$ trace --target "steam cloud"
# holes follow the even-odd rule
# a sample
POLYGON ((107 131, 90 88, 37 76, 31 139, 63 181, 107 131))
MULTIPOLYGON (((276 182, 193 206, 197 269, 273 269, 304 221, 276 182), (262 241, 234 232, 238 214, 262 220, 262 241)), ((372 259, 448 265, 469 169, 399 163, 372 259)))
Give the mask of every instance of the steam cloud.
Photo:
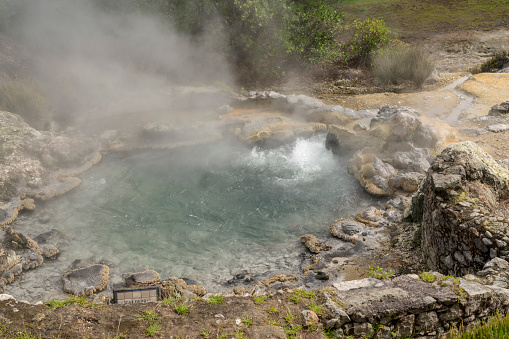
POLYGON ((209 84, 216 80, 229 83, 229 71, 227 63, 218 52, 222 47, 223 41, 218 35, 205 35, 193 40, 175 33, 168 23, 142 14, 122 13, 101 10, 91 1, 53 0, 23 0, 13 30, 30 54, 37 77, 46 86, 56 108, 75 114, 91 114, 91 107, 102 110, 101 114, 118 113, 122 110, 134 112, 160 108, 169 104, 163 92, 177 84, 209 84))

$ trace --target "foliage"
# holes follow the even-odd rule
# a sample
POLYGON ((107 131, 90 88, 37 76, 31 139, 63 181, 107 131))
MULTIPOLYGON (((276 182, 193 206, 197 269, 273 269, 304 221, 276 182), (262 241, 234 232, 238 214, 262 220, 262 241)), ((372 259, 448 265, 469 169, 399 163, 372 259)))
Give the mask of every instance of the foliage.
POLYGON ((310 305, 310 309, 318 315, 322 315, 323 311, 323 307, 322 305, 318 305, 314 303, 313 303, 310 305))
POLYGON ((290 298, 291 301, 297 304, 301 298, 314 298, 316 295, 316 293, 311 291, 309 292, 307 292, 303 289, 296 289, 290 298))
POLYGON ((483 63, 479 66, 472 69, 471 71, 473 74, 489 72, 496 72, 505 67, 509 64, 509 51, 503 51, 494 54, 491 58, 483 63))
POLYGON ((174 306, 173 308, 175 312, 179 315, 186 315, 191 311, 191 307, 185 302, 183 301, 175 305, 174 306))
POLYGON ((33 127, 38 129, 43 128, 45 123, 49 118, 49 106, 46 97, 41 92, 39 84, 33 79, 13 79, 6 76, 0 84, 0 109, 3 110, 18 114, 23 117, 26 122, 33 127))
POLYGON ((375 266, 369 266, 369 268, 368 273, 370 277, 380 279, 380 280, 390 278, 395 277, 394 271, 392 269, 388 272, 384 271, 381 267, 375 266))
POLYGON ((215 294, 210 296, 208 302, 210 304, 222 304, 224 301, 224 296, 219 294, 215 294))
POLYGON ((363 20, 357 19, 347 28, 354 33, 351 39, 347 44, 350 53, 349 58, 350 62, 358 66, 364 67, 369 65, 372 57, 373 53, 389 44, 391 40, 390 35, 390 30, 381 19, 369 19, 363 20))
POLYGON ((268 301, 269 297, 268 295, 260 295, 258 296, 254 296, 253 299, 254 303, 258 305, 260 305, 268 301))
POLYGON ((452 329, 450 337, 452 339, 472 339, 476 338, 497 339, 509 338, 509 316, 507 315, 503 316, 503 315, 497 312, 494 316, 487 321, 481 323, 477 326, 467 329, 462 326, 458 329, 452 329))
POLYGON ((88 304, 89 302, 88 298, 82 297, 78 297, 74 296, 64 300, 59 300, 53 299, 46 302, 46 307, 50 309, 56 309, 68 306, 72 304, 77 303, 84 305, 88 304))
POLYGON ((292 44, 292 48, 301 59, 312 62, 327 60, 328 61, 335 61, 343 58, 344 54, 339 43, 338 36, 342 30, 342 23, 346 16, 345 12, 340 12, 330 7, 327 3, 320 1, 310 1, 312 2, 295 3, 295 17, 290 24, 290 39, 292 44))
POLYGON ((253 323, 252 319, 246 316, 243 316, 241 319, 242 323, 247 327, 251 326, 253 323))
POLYGON ((276 308, 273 306, 272 306, 268 308, 267 311, 270 314, 274 314, 278 312, 277 308, 276 308))
POLYGON ((155 336, 156 335, 161 331, 161 327, 158 322, 159 316, 156 312, 148 311, 150 310, 146 310, 141 314, 143 315, 137 319, 142 320, 143 320, 148 322, 147 327, 143 332, 144 336, 149 337, 155 336))
POLYGON ((437 280, 437 276, 431 273, 425 272, 424 272, 419 275, 419 276, 423 281, 432 283, 437 280))
POLYGON ((419 48, 406 45, 399 43, 393 43, 381 49, 375 55, 373 62, 373 73, 383 84, 397 84, 403 81, 412 81, 417 87, 421 87, 432 72, 435 67, 427 55, 419 48))

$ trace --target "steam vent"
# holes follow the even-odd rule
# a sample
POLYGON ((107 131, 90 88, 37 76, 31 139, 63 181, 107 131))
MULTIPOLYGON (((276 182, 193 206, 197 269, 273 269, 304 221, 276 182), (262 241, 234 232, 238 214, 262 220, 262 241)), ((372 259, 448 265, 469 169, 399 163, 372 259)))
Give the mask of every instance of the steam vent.
POLYGON ((508 196, 509 171, 505 166, 500 164, 473 142, 462 142, 448 147, 439 154, 429 170, 418 192, 414 195, 411 208, 415 220, 422 214, 422 229, 421 242, 424 259, 430 269, 449 274, 462 275, 479 271, 491 259, 497 257, 509 260, 508 196))

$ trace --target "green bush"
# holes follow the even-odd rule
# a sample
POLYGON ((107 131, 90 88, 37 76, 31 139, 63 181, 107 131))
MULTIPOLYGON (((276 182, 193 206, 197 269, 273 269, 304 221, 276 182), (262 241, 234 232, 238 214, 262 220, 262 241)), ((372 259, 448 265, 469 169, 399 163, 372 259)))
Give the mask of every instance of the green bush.
POLYGON ((471 71, 473 74, 482 73, 486 73, 484 72, 491 73, 496 72, 506 66, 509 62, 509 54, 507 51, 503 51, 494 54, 491 58, 483 63, 479 66, 472 69, 471 71))
POLYGON ((23 117, 28 124, 35 128, 39 129, 44 128, 49 119, 49 106, 46 97, 42 94, 36 81, 32 79, 13 79, 6 77, 0 82, 0 110, 9 111, 9 112, 18 114, 23 117))
POLYGON ((433 63, 425 53, 420 48, 401 44, 395 45, 393 44, 379 50, 375 55, 372 65, 375 77, 383 84, 391 84, 395 85, 405 81, 412 81, 416 86, 420 88, 433 71, 434 67, 433 63))
POLYGON ((391 42, 390 29, 386 26, 384 21, 380 19, 371 19, 361 20, 357 19, 347 29, 352 32, 352 37, 347 44, 349 52, 349 58, 350 62, 358 66, 364 67, 369 65, 373 54, 379 49, 385 47, 391 42))

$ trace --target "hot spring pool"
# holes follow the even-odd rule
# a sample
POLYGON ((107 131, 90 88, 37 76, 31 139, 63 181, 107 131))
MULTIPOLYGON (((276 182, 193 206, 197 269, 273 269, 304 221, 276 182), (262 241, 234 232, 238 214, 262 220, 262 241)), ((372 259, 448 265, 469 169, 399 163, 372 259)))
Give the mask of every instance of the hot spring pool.
POLYGON ((126 274, 147 269, 156 270, 162 277, 175 276, 191 279, 213 291, 221 291, 226 281, 239 272, 246 271, 254 275, 266 276, 278 273, 294 274, 298 272, 299 255, 303 248, 298 238, 305 233, 327 236, 329 225, 338 218, 350 216, 373 202, 353 177, 347 174, 347 159, 335 156, 324 148, 325 135, 304 139, 298 139, 295 143, 270 150, 255 148, 249 149, 237 144, 225 142, 166 151, 149 151, 108 155, 100 163, 82 175, 82 184, 77 189, 38 206, 36 211, 21 215, 12 225, 15 230, 32 237, 53 229, 60 231, 61 235, 50 239, 50 243, 61 250, 58 260, 46 262, 37 269, 23 273, 5 291, 19 299, 44 300, 61 296, 61 275, 71 269, 93 263, 103 263, 110 266, 110 284, 121 284, 126 274))

